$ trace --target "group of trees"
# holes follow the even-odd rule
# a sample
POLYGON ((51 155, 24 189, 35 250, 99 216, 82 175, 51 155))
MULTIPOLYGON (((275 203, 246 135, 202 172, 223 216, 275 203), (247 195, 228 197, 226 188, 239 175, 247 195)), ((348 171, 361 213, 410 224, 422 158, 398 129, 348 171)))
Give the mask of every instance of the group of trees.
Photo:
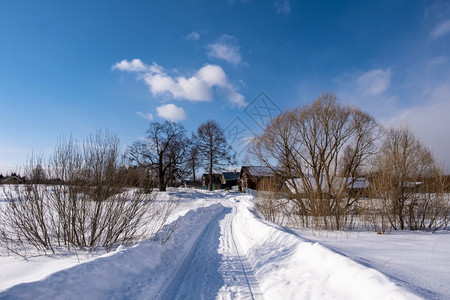
MULTIPOLYGON (((265 191, 255 205, 269 220, 281 222, 292 216, 306 226, 329 229, 342 229, 350 227, 355 220, 369 221, 380 233, 390 229, 435 230, 448 226, 450 206, 447 181, 431 152, 407 127, 384 129, 368 114, 356 108, 340 104, 333 94, 323 94, 311 104, 286 111, 270 121, 262 134, 253 140, 249 152, 258 162, 272 170, 273 176, 260 184, 265 191), (370 183, 361 187, 361 177, 370 183)), ((191 176, 195 183, 197 170, 202 166, 208 173, 212 190, 212 174, 226 164, 234 163, 234 157, 221 128, 215 121, 209 120, 199 126, 196 132, 189 136, 182 124, 171 122, 151 122, 144 138, 135 142, 123 154, 117 136, 108 132, 98 132, 79 144, 71 138, 60 138, 52 156, 47 161, 41 157, 31 157, 24 171, 28 182, 4 190, 7 203, 1 207, 0 222, 0 245, 18 253, 33 247, 46 252, 61 247, 104 247, 108 250, 118 244, 138 240, 159 230, 177 203, 155 201, 154 187, 164 191, 181 179, 191 176)))
POLYGON ((431 152, 413 133, 409 128, 404 127, 396 129, 390 129, 386 132, 379 151, 375 157, 374 165, 375 169, 372 176, 372 193, 378 200, 371 203, 371 207, 377 211, 383 218, 379 230, 383 232, 388 228, 399 229, 421 230, 425 229, 434 231, 447 225, 449 220, 450 208, 447 177, 443 176, 442 170, 436 162, 431 152))
POLYGON ((260 163, 272 169, 274 176, 289 186, 290 212, 300 217, 304 225, 330 229, 342 229, 351 225, 355 217, 360 217, 363 207, 367 214, 374 214, 382 219, 383 228, 406 229, 425 229, 434 230, 448 224, 449 204, 448 196, 445 192, 445 180, 429 149, 420 142, 408 128, 391 129, 387 130, 381 127, 372 116, 356 108, 340 104, 333 94, 323 94, 311 104, 284 112, 269 123, 261 136, 254 139, 250 152, 260 163), (361 189, 361 180, 363 175, 371 185, 361 189), (374 201, 361 201, 361 190, 366 191, 364 196, 374 201), (414 189, 415 185, 420 186, 420 193, 414 189))
MULTIPOLYGON (((173 186, 176 180, 180 180, 192 174, 193 181, 196 182, 196 171, 201 166, 208 170, 210 178, 215 170, 223 166, 224 163, 233 163, 233 157, 231 154, 231 148, 227 143, 224 132, 218 124, 214 120, 209 120, 198 127, 197 133, 192 133, 191 137, 187 137, 185 128, 182 124, 166 121, 162 123, 158 122, 151 122, 144 139, 137 141, 129 148, 128 155, 131 161, 147 171, 149 175, 148 178, 157 178, 158 187, 160 191, 165 191, 167 186, 173 186)), ((210 184, 209 189, 213 189, 210 184)))
POLYGON ((173 186, 178 179, 185 178, 191 171, 195 182, 195 172, 201 166, 209 170, 210 176, 215 169, 232 160, 223 130, 215 121, 207 121, 199 126, 197 133, 188 138, 185 129, 180 123, 162 122, 151 122, 144 139, 137 141, 123 153, 117 135, 100 131, 90 136, 81 143, 69 138, 62 137, 58 142, 54 152, 47 160, 40 156, 33 156, 29 159, 24 171, 28 180, 24 184, 5 187, 6 204, 0 208, 0 246, 24 256, 30 247, 45 252, 61 248, 67 249, 85 247, 90 249, 100 247, 110 250, 116 245, 136 241, 156 233, 163 225, 177 203, 173 201, 160 202, 155 200, 154 188, 158 187, 160 191, 165 191, 167 186, 173 186))

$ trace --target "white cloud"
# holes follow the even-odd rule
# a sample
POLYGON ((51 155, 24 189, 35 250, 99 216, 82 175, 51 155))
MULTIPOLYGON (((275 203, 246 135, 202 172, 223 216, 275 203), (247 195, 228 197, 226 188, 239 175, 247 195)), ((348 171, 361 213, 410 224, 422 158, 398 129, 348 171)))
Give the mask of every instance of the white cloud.
POLYGON ((173 104, 165 104, 167 105, 163 105, 156 108, 158 116, 171 121, 174 122, 180 121, 186 119, 186 114, 183 108, 177 106, 173 104))
POLYGON ((197 72, 197 76, 198 78, 206 83, 211 86, 217 85, 222 87, 226 85, 227 84, 227 80, 226 75, 222 68, 220 66, 216 65, 210 65, 208 64, 203 67, 197 72))
POLYGON ((225 90, 225 94, 231 104, 235 105, 240 108, 247 106, 244 96, 238 93, 233 89, 231 88, 229 88, 225 90))
POLYGON ((177 99, 183 99, 191 101, 213 101, 214 89, 218 89, 218 91, 224 94, 228 102, 239 107, 244 107, 246 104, 244 96, 237 92, 237 90, 228 80, 224 71, 220 66, 207 64, 201 68, 193 75, 189 77, 185 76, 173 77, 167 74, 162 67, 154 63, 151 65, 146 65, 138 59, 130 61, 124 60, 114 65, 112 69, 116 69, 125 71, 138 73, 140 78, 147 84, 153 96, 166 96, 177 99))
POLYGON ((356 81, 359 91, 367 95, 371 96, 375 96, 380 94, 384 92, 389 88, 391 80, 391 70, 389 69, 384 70, 380 69, 376 69, 367 72, 358 77, 356 81))
POLYGON ((291 2, 288 0, 275 0, 274 3, 274 5, 278 14, 289 14, 291 10, 291 2))
POLYGON ((242 59, 240 53, 240 47, 236 38, 225 34, 218 40, 212 44, 208 44, 206 48, 207 48, 208 52, 207 53, 210 58, 215 58, 224 60, 235 65, 239 64, 242 59))
POLYGON ((154 119, 152 114, 150 113, 143 113, 138 111, 137 113, 136 111, 136 115, 137 115, 142 118, 150 121, 154 121, 152 120, 154 119))
POLYGON ((448 128, 450 128, 450 118, 447 117, 450 110, 450 103, 449 99, 450 91, 450 84, 443 84, 428 92, 428 101, 424 104, 407 109, 401 112, 391 119, 382 122, 388 126, 408 125, 427 146, 429 146, 437 157, 439 162, 446 162, 446 172, 450 174, 450 152, 447 150, 450 149, 450 139, 448 139, 448 128))
POLYGON ((436 57, 428 61, 429 64, 432 65, 441 65, 446 63, 447 61, 447 56, 443 55, 443 56, 436 57))
POLYGON ((155 96, 160 96, 167 95, 176 99, 184 99, 192 101, 212 101, 212 90, 207 84, 194 75, 194 76, 186 78, 181 76, 176 78, 173 78, 166 74, 148 73, 143 76, 145 83, 149 86, 151 93, 155 96))
POLYGON ((243 95, 239 94, 233 86, 227 81, 226 74, 220 66, 214 65, 206 65, 197 72, 197 76, 203 81, 207 83, 210 87, 215 86, 221 87, 226 97, 230 103, 239 107, 240 108, 245 107, 247 104, 243 95))
POLYGON ((151 72, 160 73, 164 71, 161 67, 154 63, 151 65, 147 65, 143 63, 140 59, 134 59, 130 61, 126 60, 123 60, 113 65, 111 69, 114 70, 118 70, 130 72, 151 72))
POLYGON ((431 37, 435 39, 447 34, 450 33, 450 20, 447 20, 434 28, 431 33, 431 37))
POLYGON ((186 35, 185 39, 189 41, 198 41, 200 38, 200 34, 198 32, 194 31, 193 30, 190 34, 186 35))

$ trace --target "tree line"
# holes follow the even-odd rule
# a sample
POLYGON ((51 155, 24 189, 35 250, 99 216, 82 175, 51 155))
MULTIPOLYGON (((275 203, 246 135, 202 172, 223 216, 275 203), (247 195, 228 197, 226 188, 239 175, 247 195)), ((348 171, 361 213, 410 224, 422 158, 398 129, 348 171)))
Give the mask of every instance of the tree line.
POLYGON ((200 125, 197 132, 188 138, 185 129, 181 124, 170 122, 151 122, 144 139, 137 141, 123 153, 118 137, 108 131, 99 131, 80 142, 64 136, 59 139, 52 155, 47 160, 42 156, 31 156, 23 170, 26 180, 23 184, 7 185, 2 186, 6 204, 0 207, 0 246, 13 253, 24 256, 34 251, 55 253, 59 249, 69 250, 83 248, 92 249, 100 247, 108 251, 121 244, 134 243, 153 235, 160 230, 177 204, 177 201, 157 201, 157 191, 165 191, 168 186, 192 172, 195 180, 195 172, 200 165, 209 170, 210 176, 214 170, 233 159, 222 129, 215 121, 210 120, 200 125))
POLYGON ((223 130, 218 123, 212 120, 209 120, 199 126, 196 133, 192 133, 190 137, 187 136, 185 128, 182 124, 166 121, 162 123, 158 122, 151 122, 147 131, 144 139, 136 141, 128 150, 128 156, 131 162, 144 169, 154 176, 147 176, 148 179, 156 178, 158 187, 160 191, 166 191, 166 186, 173 186, 175 181, 184 179, 188 176, 192 175, 193 181, 196 182, 196 172, 198 168, 203 167, 207 170, 209 178, 209 190, 212 190, 212 175, 214 171, 234 162, 235 157, 231 148, 228 144, 223 130))
POLYGON ((281 186, 287 185, 287 193, 288 203, 273 193, 268 197, 262 197, 257 205, 266 216, 273 219, 277 214, 284 213, 295 218, 305 226, 328 229, 342 229, 349 228, 362 218, 370 221, 376 229, 382 232, 392 229, 422 229, 435 231, 448 225, 450 210, 447 179, 432 153, 415 135, 408 127, 384 129, 371 115, 357 108, 341 104, 333 94, 323 94, 311 104, 288 110, 271 120, 262 134, 254 139, 250 152, 259 163, 271 169, 274 176, 271 181, 265 183, 269 190, 278 193, 281 186))

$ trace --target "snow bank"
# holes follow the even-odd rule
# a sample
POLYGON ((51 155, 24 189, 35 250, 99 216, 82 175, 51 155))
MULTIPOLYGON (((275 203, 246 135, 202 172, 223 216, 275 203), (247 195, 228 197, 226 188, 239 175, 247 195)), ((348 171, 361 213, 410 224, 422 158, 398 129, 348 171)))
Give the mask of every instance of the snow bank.
POLYGON ((240 206, 235 221, 236 231, 239 242, 253 268, 260 286, 262 293, 266 299, 418 299, 420 298, 393 283, 385 276, 376 270, 365 267, 316 243, 305 241, 293 233, 275 225, 263 222, 256 217, 248 208, 240 206))
POLYGON ((108 254, 89 263, 79 265, 53 274, 43 281, 16 285, 0 294, 0 299, 115 299, 119 298, 148 299, 152 298, 160 292, 176 270, 181 261, 200 235, 205 227, 219 214, 224 211, 224 207, 218 204, 190 211, 173 223, 167 226, 157 235, 156 240, 144 242, 123 252, 122 247, 114 253, 108 254), (160 243, 170 237, 164 245, 160 243), (177 226, 177 230, 173 232, 173 226, 177 226))
MULTIPOLYGON (((177 282, 178 287, 182 285, 181 280, 176 281, 175 274, 185 274, 179 270, 187 261, 194 261, 195 272, 187 271, 192 284, 187 286, 210 291, 220 299, 245 297, 243 292, 246 284, 256 295, 270 299, 418 299, 418 297, 391 281, 380 272, 362 265, 321 245, 302 238, 293 232, 260 219, 251 211, 253 196, 221 192, 208 192, 178 189, 159 195, 158 201, 181 201, 175 214, 182 215, 176 221, 164 227, 155 239, 127 249, 122 246, 115 251, 90 262, 57 272, 38 282, 24 283, 24 277, 14 284, 21 283, 0 294, 0 299, 22 299, 26 298, 49 299, 154 299, 172 289, 171 282, 177 282), (197 247, 208 255, 187 259, 197 247), (243 269, 243 278, 234 276, 239 267, 243 269), (235 274, 227 279, 226 274, 235 274), (204 287, 213 281, 214 285, 204 287)), ((42 275, 51 273, 55 264, 40 265, 42 275)), ((194 293, 192 288, 186 291, 194 293)))

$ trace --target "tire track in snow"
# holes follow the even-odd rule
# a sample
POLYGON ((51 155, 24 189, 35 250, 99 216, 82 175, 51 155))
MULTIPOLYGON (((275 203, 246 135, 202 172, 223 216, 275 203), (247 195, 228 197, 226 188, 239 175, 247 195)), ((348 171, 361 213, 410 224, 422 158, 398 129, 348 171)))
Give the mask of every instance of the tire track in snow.
MULTIPOLYGON (((263 298, 251 267, 243 253, 235 236, 233 225, 233 221, 236 215, 237 207, 234 203, 232 208, 228 207, 209 222, 186 255, 172 279, 161 292, 157 299, 261 299, 263 298)), ((230 202, 227 202, 222 205, 230 206, 230 202)))
POLYGON ((203 243, 201 242, 205 240, 208 231, 211 231, 212 225, 217 222, 224 217, 227 213, 227 209, 225 207, 221 213, 217 214, 205 227, 191 248, 186 254, 182 261, 180 266, 175 273, 175 274, 167 285, 163 289, 156 299, 166 300, 167 299, 177 299, 177 294, 193 262, 196 253, 203 243))
POLYGON ((231 218, 230 217, 230 222, 229 227, 230 225, 231 238, 238 257, 241 263, 242 270, 243 270, 247 285, 252 299, 256 300, 259 299, 263 299, 262 293, 260 291, 259 286, 253 271, 246 257, 242 255, 242 251, 238 241, 235 237, 233 222, 237 212, 237 208, 236 205, 233 209, 233 214, 231 218))

